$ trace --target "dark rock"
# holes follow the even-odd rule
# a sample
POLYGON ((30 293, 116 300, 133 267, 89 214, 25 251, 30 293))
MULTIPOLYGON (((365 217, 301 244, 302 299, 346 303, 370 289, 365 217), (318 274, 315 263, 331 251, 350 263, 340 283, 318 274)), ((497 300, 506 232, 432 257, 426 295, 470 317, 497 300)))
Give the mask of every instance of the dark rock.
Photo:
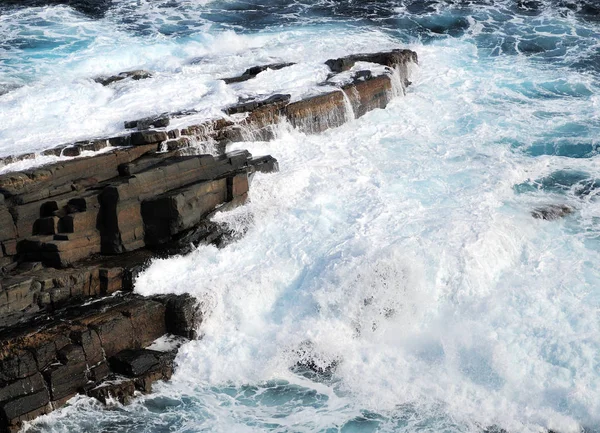
POLYGON ((118 375, 112 375, 108 381, 99 386, 88 391, 88 395, 97 399, 106 404, 111 399, 115 399, 123 404, 127 404, 130 401, 136 390, 146 393, 150 392, 152 384, 158 380, 169 380, 173 372, 173 365, 174 353, 166 352, 166 353, 147 350, 132 350, 122 352, 111 359, 111 364, 115 370, 132 377, 128 378, 118 375))
POLYGON ((61 157, 62 156, 71 157, 75 157, 81 155, 82 149, 80 146, 74 145, 76 146, 69 146, 62 149, 61 157))
POLYGON ((80 346, 83 352, 87 364, 91 366, 96 366, 105 360, 104 354, 101 341, 96 331, 92 329, 84 328, 86 329, 71 331, 70 338, 80 346))
POLYGON ((41 155, 46 156, 60 156, 66 146, 62 145, 53 148, 47 149, 41 152, 41 155))
POLYGON ((358 54, 336 59, 327 60, 325 63, 334 73, 339 73, 351 69, 356 62, 364 62, 377 63, 392 68, 409 63, 413 63, 418 64, 418 58, 416 53, 410 50, 403 49, 399 49, 388 52, 383 52, 367 54, 358 54))
POLYGON ((4 196, 2 196, 2 203, 0 203, 0 241, 3 241, 11 239, 15 239, 17 235, 15 226, 13 220, 13 218, 9 210, 4 204, 4 196))
POLYGON ((270 105, 276 105, 277 107, 281 107, 288 104, 292 96, 288 94, 276 94, 272 95, 265 99, 258 99, 242 100, 237 104, 227 108, 224 112, 229 115, 251 111, 258 109, 258 108, 270 105))
POLYGON ((141 212, 145 228, 145 242, 148 246, 167 242, 175 235, 198 224, 203 219, 217 206, 228 200, 226 179, 199 183, 169 192, 155 198, 149 199, 142 202, 141 212))
POLYGON ((290 104, 285 107, 285 114, 287 118, 294 127, 306 133, 319 133, 331 128, 340 126, 346 122, 346 108, 343 94, 339 91, 336 91, 307 98, 290 104))
POLYGON ((52 401, 59 401, 63 399, 72 397, 80 391, 88 382, 85 372, 87 367, 83 361, 79 363, 69 363, 64 365, 58 364, 53 364, 46 369, 42 373, 49 385, 50 395, 52 401))
POLYGON ((151 144, 157 144, 167 140, 168 136, 166 132, 162 131, 149 130, 145 131, 141 131, 132 133, 131 138, 131 144, 135 146, 151 144))
MULTIPOLYGON (((119 150, 87 158, 82 158, 50 164, 46 166, 21 172, 9 173, 0 176, 0 192, 6 197, 10 197, 15 205, 21 205, 72 192, 72 182, 83 177, 88 178, 94 178, 101 182, 118 176, 117 168, 119 164, 130 162, 149 152, 157 150, 157 146, 149 145, 119 150)), ((34 216, 37 220, 40 216, 40 204, 36 204, 29 208, 12 207, 11 212, 18 225, 19 215, 22 214, 34 216)), ((22 234, 18 236, 28 236, 22 234)))
POLYGON ((123 350, 128 349, 145 347, 153 341, 166 333, 165 322, 165 307, 160 303, 148 300, 135 300, 82 320, 82 323, 94 330, 98 333, 106 357, 111 357, 123 350))
POLYGON ((168 333, 195 340, 198 336, 197 330, 202 322, 202 315, 198 300, 194 297, 188 294, 182 295, 163 295, 154 298, 158 301, 164 303, 166 308, 165 315, 166 329, 168 333))
POLYGON ((135 382, 133 379, 126 379, 118 377, 113 377, 111 379, 92 389, 87 392, 88 396, 95 398, 104 404, 108 404, 109 401, 114 399, 118 401, 122 404, 128 404, 131 400, 136 391, 135 382))
POLYGON ((358 118, 370 111, 380 108, 385 108, 392 98, 392 85, 390 77, 386 75, 383 75, 363 81, 359 80, 349 85, 343 86, 342 89, 346 94, 352 105, 355 117, 358 118))
POLYGON ((22 395, 12 400, 0 403, 0 419, 5 430, 11 431, 17 431, 21 422, 31 420, 43 414, 48 413, 52 410, 49 399, 48 391, 45 388, 33 393, 22 395))
POLYGON ((154 128, 160 128, 168 126, 170 123, 170 119, 167 113, 162 115, 149 117, 137 120, 124 122, 124 127, 127 129, 137 128, 139 130, 144 130, 154 128))
MULTIPOLYGON (((5 385, 0 388, 0 402, 4 402, 12 400, 21 396, 33 394, 46 389, 44 380, 40 373, 36 373, 32 375, 5 385)), ((30 411, 28 409, 25 413, 30 411)), ((32 410, 37 408, 33 408, 32 410)))
POLYGON ((156 352, 151 350, 141 349, 128 349, 118 353, 109 360, 111 370, 116 373, 132 377, 136 377, 146 373, 151 369, 156 368, 160 362, 160 352, 156 352))
POLYGON ((107 86, 115 82, 121 81, 127 79, 138 80, 150 78, 153 76, 150 72, 143 70, 134 70, 130 71, 122 72, 114 76, 102 77, 95 78, 94 81, 105 86, 107 86))
POLYGON ((89 369, 88 375, 88 379, 94 383, 98 383, 103 380, 108 376, 109 376, 111 372, 109 367, 106 362, 102 362, 97 365, 89 369))
POLYGON ((250 166, 257 172, 270 173, 279 171, 278 161, 270 155, 265 156, 257 157, 252 158, 249 162, 250 166))
POLYGON ((165 143, 167 150, 167 151, 171 152, 180 149, 189 147, 191 143, 190 139, 187 137, 180 137, 176 139, 169 140, 165 143))
POLYGON ((83 141, 74 144, 77 146, 83 151, 89 151, 96 152, 104 149, 107 147, 112 146, 108 139, 94 139, 96 140, 83 141))
MULTIPOLYGON (((151 258, 186 252, 199 243, 210 243, 220 247, 244 234, 242 229, 235 231, 209 218, 246 202, 253 173, 277 171, 277 161, 269 156, 254 158, 245 150, 224 154, 226 143, 242 140, 268 140, 274 138, 274 125, 285 119, 304 132, 316 132, 345 123, 348 98, 357 117, 372 109, 385 107, 392 96, 390 75, 374 76, 368 71, 360 71, 338 90, 291 103, 289 94, 243 100, 226 110, 226 114, 244 113, 168 131, 140 130, 126 136, 82 141, 52 149, 46 154, 80 156, 84 152, 97 152, 109 146, 129 146, 89 157, 64 160, 26 171, 0 175, 0 389, 0 429, 17 429, 21 422, 62 405, 77 392, 85 392, 105 401, 110 394, 126 401, 136 391, 149 392, 153 382, 172 376, 174 354, 142 350, 167 332, 188 338, 197 338, 202 316, 201 302, 188 295, 170 295, 147 299, 128 292, 151 258), (180 150, 193 142, 211 142, 224 152, 220 155, 184 155, 180 150), (117 380, 110 368, 134 378, 117 380), (107 386, 97 386, 105 378, 112 379, 107 386)), ((316 355, 306 352, 297 367, 321 376, 332 374, 337 361, 322 363, 316 355)), ((166 127, 169 118, 194 114, 196 110, 184 110, 134 122, 136 128, 166 127)), ((396 52, 368 56, 402 72, 396 52)), ((366 56, 342 59, 340 69, 366 56)), ((245 77, 253 77, 267 67, 246 70, 245 77)))
POLYGON ((80 364, 86 362, 86 357, 83 348, 80 346, 72 344, 69 344, 57 351, 57 357, 59 361, 63 364, 80 364))
POLYGON ((274 64, 271 64, 252 67, 248 69, 241 75, 236 77, 222 79, 227 84, 242 82, 254 78, 260 73, 267 70, 267 69, 276 70, 282 69, 286 67, 294 65, 294 63, 278 63, 274 64))
POLYGON ((4 165, 10 164, 13 163, 20 161, 32 159, 35 159, 35 153, 24 153, 26 154, 17 155, 13 155, 5 157, 0 158, 0 163, 4 165))
POLYGON ((573 213, 575 211, 572 207, 565 205, 557 205, 552 204, 541 207, 537 207, 530 213, 534 218, 552 221, 566 216, 573 213))
POLYGON ((373 78, 372 72, 369 70, 364 70, 360 71, 357 71, 353 76, 353 80, 356 81, 364 81, 369 80, 373 78))

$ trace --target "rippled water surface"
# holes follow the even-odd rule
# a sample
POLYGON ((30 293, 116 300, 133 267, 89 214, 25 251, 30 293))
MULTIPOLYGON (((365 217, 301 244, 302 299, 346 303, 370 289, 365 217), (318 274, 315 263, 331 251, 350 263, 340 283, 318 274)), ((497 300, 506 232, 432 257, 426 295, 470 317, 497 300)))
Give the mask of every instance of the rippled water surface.
POLYGON ((357 120, 318 136, 304 136, 281 124, 276 141, 235 144, 256 154, 272 154, 280 161, 280 173, 255 176, 249 204, 218 218, 246 236, 224 249, 203 246, 187 256, 157 261, 137 280, 136 290, 142 294, 190 292, 202 299, 206 315, 202 339, 183 346, 174 378, 130 405, 105 408, 85 397, 27 427, 32 432, 108 431, 113 432, 478 432, 493 426, 512 432, 538 432, 548 428, 559 432, 600 431, 600 205, 598 200, 600 128, 600 5, 593 0, 353 1, 284 2, 175 0, 117 1, 98 14, 66 6, 18 6, 0 3, 0 156, 43 149, 70 141, 122 132, 122 121, 171 110, 195 108, 208 117, 239 98, 283 90, 298 98, 312 93, 328 73, 323 61, 334 56, 403 47, 418 51, 420 62, 406 96, 357 120), (291 69, 265 72, 249 82, 228 86, 218 79, 237 74, 255 64, 297 62, 291 69), (154 78, 102 87, 92 78, 135 68, 152 70, 154 78), (551 204, 569 206, 574 212, 556 221, 534 220, 531 210, 551 204), (320 367, 317 375, 305 366, 320 367))

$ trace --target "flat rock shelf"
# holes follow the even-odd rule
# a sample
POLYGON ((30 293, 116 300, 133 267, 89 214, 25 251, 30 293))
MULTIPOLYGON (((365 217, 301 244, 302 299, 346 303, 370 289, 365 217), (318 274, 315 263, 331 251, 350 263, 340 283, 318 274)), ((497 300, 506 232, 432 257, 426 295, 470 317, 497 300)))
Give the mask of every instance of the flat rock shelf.
MULTIPOLYGON (((383 108, 408 85, 409 65, 417 63, 417 54, 406 49, 387 52, 355 55, 326 61, 332 72, 321 93, 295 102, 286 94, 277 94, 240 102, 223 110, 224 117, 169 130, 170 120, 195 114, 193 110, 162 114, 124 123, 135 131, 125 135, 69 144, 46 150, 43 154, 72 157, 28 170, 0 175, 0 432, 16 432, 24 422, 61 407, 76 394, 86 394, 103 402, 114 398, 126 404, 137 391, 150 393, 152 382, 171 378, 178 344, 201 336, 201 300, 186 295, 140 296, 133 292, 136 276, 154 258, 183 253, 203 242, 221 246, 235 239, 227 228, 210 220, 214 214, 245 204, 255 172, 271 173, 278 170, 277 160, 270 156, 253 157, 248 151, 226 152, 227 144, 238 141, 274 139, 276 123, 287 122, 304 133, 318 133, 378 108, 383 108), (213 142, 218 155, 198 154, 197 142, 213 142), (359 62, 377 63, 379 72, 354 67, 359 62), (171 338, 177 345, 152 345, 160 339, 171 338), (84 151, 98 152, 84 158, 84 151)), ((257 66, 224 81, 231 83, 249 80, 267 69, 283 69, 291 63, 257 66)), ((28 153, 2 158, 0 165, 37 156, 28 153)))

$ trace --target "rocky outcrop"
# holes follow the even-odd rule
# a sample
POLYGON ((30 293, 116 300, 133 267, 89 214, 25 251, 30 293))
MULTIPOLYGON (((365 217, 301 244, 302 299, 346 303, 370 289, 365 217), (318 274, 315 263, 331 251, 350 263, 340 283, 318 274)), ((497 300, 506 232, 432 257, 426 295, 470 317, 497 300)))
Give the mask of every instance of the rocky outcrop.
POLYGON ((209 220, 213 213, 241 205, 247 200, 251 177, 255 171, 274 171, 278 166, 271 157, 253 158, 246 150, 216 157, 209 155, 181 155, 177 152, 159 152, 160 144, 170 137, 163 131, 145 131, 131 137, 132 147, 118 149, 89 158, 80 158, 0 176, 0 431, 14 431, 24 422, 61 406, 76 393, 85 393, 105 401, 109 395, 125 401, 136 391, 148 392, 153 381, 171 377, 173 354, 142 350, 167 333, 195 339, 201 318, 196 300, 189 296, 163 296, 153 300, 129 294, 136 276, 153 257, 182 251, 192 243, 207 242, 219 243, 226 230, 209 220))
MULTIPOLYGON (((189 328, 199 325, 182 320, 189 317, 180 315, 182 303, 191 302, 189 297, 165 296, 158 300, 148 299, 131 294, 106 298, 95 303, 65 308, 57 311, 51 316, 40 316, 28 323, 3 329, 0 343, 0 431, 16 431, 21 423, 58 408, 77 393, 83 393, 105 400, 110 396, 124 399, 124 392, 114 395, 110 393, 111 387, 103 384, 105 379, 122 382, 130 382, 134 385, 129 396, 136 390, 148 392, 153 381, 170 377, 174 355, 170 352, 144 351, 145 347, 169 331, 187 336, 189 328), (171 322, 169 317, 179 317, 171 322)), ((197 314, 188 319, 199 321, 201 317, 197 314)), ((195 301, 188 308, 194 308, 195 301)))
MULTIPOLYGON (((226 145, 233 142, 274 139, 274 127, 283 120, 304 133, 318 133, 330 128, 339 126, 351 118, 357 118, 374 109, 385 108, 392 98, 403 91, 410 84, 409 77, 410 66, 418 63, 417 54, 409 50, 394 50, 389 52, 355 55, 326 61, 332 72, 327 81, 323 83, 322 92, 300 100, 292 100, 291 95, 283 94, 268 95, 241 100, 236 104, 223 108, 223 117, 181 127, 169 129, 172 121, 199 113, 193 109, 159 114, 141 119, 124 121, 124 129, 136 129, 136 131, 122 136, 98 139, 59 146, 41 153, 47 155, 77 157, 88 151, 104 150, 111 146, 119 147, 133 145, 137 146, 162 142, 165 150, 171 151, 188 147, 195 143, 210 143, 218 153, 224 153, 226 145), (385 73, 372 71, 368 69, 356 69, 357 62, 375 63, 385 66, 385 73), (336 79, 342 73, 343 79, 336 79)), ((290 66, 290 62, 251 67, 240 76, 225 80, 232 83, 254 79, 258 73, 268 69, 279 69, 290 66)), ((0 163, 7 164, 18 160, 36 158, 34 153, 0 159, 0 163)), ((124 80, 132 73, 135 80, 139 71, 116 75, 124 80)))
POLYGON ((135 80, 140 80, 150 78, 153 76, 150 72, 143 70, 133 70, 131 71, 122 72, 116 75, 103 77, 98 77, 94 79, 94 81, 105 86, 112 84, 112 83, 128 79, 135 80))
POLYGON ((242 82, 256 77, 260 73, 270 69, 271 70, 277 70, 294 65, 294 63, 274 63, 276 64, 271 64, 251 67, 239 76, 236 77, 226 78, 222 80, 227 84, 242 82))
POLYGON ((0 262, 6 276, 2 281, 1 309, 9 314, 60 304, 63 298, 104 294, 99 278, 103 275, 103 266, 87 265, 85 274, 63 277, 80 281, 69 285, 68 294, 59 294, 62 283, 48 282, 44 269, 24 272, 16 266, 35 262, 44 267, 64 269, 96 255, 112 255, 135 251, 143 248, 158 249, 176 242, 179 237, 198 227, 216 208, 225 209, 245 203, 249 187, 249 178, 256 170, 267 171, 276 169, 277 163, 268 157, 255 159, 247 152, 243 151, 215 157, 210 155, 177 156, 177 152, 158 153, 159 142, 167 139, 167 134, 160 132, 144 132, 135 147, 118 150, 91 158, 83 158, 54 164, 27 171, 0 176, 0 245, 1 249, 0 262))
MULTIPOLYGON (((45 166, 0 175, 0 391, 0 432, 17 430, 22 422, 60 407, 76 393, 84 393, 105 402, 115 399, 126 403, 136 391, 148 392, 154 380, 168 379, 173 372, 174 351, 160 350, 152 343, 168 334, 188 339, 197 338, 202 316, 198 301, 189 295, 146 298, 131 293, 136 277, 153 257, 184 253, 201 242, 219 246, 234 239, 233 234, 210 219, 213 214, 245 204, 254 174, 278 171, 278 161, 270 156, 253 157, 248 151, 225 152, 227 143, 248 140, 271 140, 274 136, 274 126, 283 121, 306 133, 318 133, 377 108, 383 108, 408 82, 408 64, 416 62, 416 55, 408 50, 328 60, 333 74, 346 74, 324 83, 323 92, 301 100, 293 100, 290 94, 278 94, 243 100, 224 109, 222 117, 183 127, 169 128, 172 118, 194 114, 193 110, 166 113, 125 123, 136 130, 122 136, 83 141, 46 150, 43 154, 70 157, 45 166), (355 69, 356 62, 377 62, 385 66, 384 73, 355 69), (215 145, 215 155, 198 154, 194 143, 209 142, 215 145)), ((228 82, 248 81, 264 70, 288 67, 290 63, 255 67, 228 82)), ((35 156, 21 155, 6 162, 35 156)), ((314 369, 309 359, 303 368, 314 369)), ((120 74, 121 79, 136 77, 120 74)))

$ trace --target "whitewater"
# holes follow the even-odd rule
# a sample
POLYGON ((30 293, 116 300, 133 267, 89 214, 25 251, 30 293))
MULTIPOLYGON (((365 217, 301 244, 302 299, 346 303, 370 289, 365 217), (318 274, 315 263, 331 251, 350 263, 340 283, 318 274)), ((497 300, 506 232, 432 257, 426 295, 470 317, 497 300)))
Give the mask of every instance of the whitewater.
MULTIPOLYGON (((374 111, 319 135, 304 135, 282 123, 273 142, 237 142, 227 150, 247 149, 254 155, 271 154, 279 160, 279 173, 254 175, 249 204, 215 217, 241 237, 227 247, 200 246, 190 254, 154 261, 135 283, 138 294, 190 293, 202 301, 202 339, 187 343, 178 351, 175 376, 125 407, 115 402, 107 408, 87 397, 75 397, 68 406, 25 426, 26 432, 482 432, 600 431, 600 176, 600 10, 595 1, 538 1, 281 1, 116 0, 103 17, 90 17, 68 6, 18 7, 0 5, 0 156, 37 151, 76 140, 122 133, 124 121, 173 110, 197 108, 199 118, 209 118, 239 98, 286 91, 295 99, 316 93, 329 72, 323 61, 353 53, 409 48, 420 55, 408 89, 385 109, 374 111), (218 79, 242 73, 247 67, 276 62, 297 62, 293 67, 259 74, 255 80, 228 86, 218 79), (138 68, 154 71, 154 78, 102 87, 92 78, 138 68), (532 218, 532 209, 551 204, 571 206, 575 212, 553 222, 532 218)), ((53 160, 39 157, 0 168, 5 171, 53 160)))

